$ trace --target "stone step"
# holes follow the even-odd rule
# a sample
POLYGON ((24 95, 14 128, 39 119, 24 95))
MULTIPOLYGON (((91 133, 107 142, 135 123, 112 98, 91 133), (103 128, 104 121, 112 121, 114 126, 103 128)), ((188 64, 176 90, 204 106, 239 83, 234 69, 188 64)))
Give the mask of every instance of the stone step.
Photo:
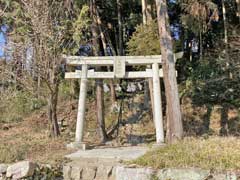
POLYGON ((68 164, 63 167, 63 175, 65 180, 115 180, 115 168, 116 164, 112 163, 108 163, 106 162, 102 163, 96 162, 83 162, 85 161, 77 162, 76 161, 68 164))

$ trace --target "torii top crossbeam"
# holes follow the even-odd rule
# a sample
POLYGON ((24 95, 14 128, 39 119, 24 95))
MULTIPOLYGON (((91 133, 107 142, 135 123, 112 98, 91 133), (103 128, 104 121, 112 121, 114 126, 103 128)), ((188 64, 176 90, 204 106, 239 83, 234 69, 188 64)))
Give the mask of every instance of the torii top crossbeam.
MULTIPOLYGON (((161 55, 142 56, 100 56, 96 57, 76 56, 68 56, 64 55, 63 58, 65 58, 67 61, 67 65, 72 66, 77 66, 85 64, 89 64, 97 66, 106 65, 113 65, 115 60, 115 59, 119 59, 123 60, 129 65, 147 65, 155 63, 162 64, 161 55)), ((182 58, 183 54, 183 52, 180 52, 175 54, 175 60, 182 58)))
MULTIPOLYGON (((126 71, 126 66, 134 66, 145 65, 160 64, 162 63, 161 59, 161 55, 156 55, 152 56, 111 56, 95 57, 91 57, 69 56, 64 56, 67 61, 67 65, 70 66, 76 67, 77 66, 88 65, 88 67, 107 66, 112 66, 114 67, 112 72, 108 72, 104 71, 100 72, 95 72, 95 69, 89 70, 88 69, 87 78, 92 79, 102 79, 123 78, 129 79, 134 78, 151 78, 153 77, 152 72, 152 68, 150 69, 146 68, 145 71, 126 71)), ((82 74, 82 71, 77 70, 74 72, 69 72, 65 74, 65 78, 68 79, 76 79, 81 78, 82 74)), ((183 53, 181 52, 175 54, 175 59, 178 59, 182 57, 183 53)), ((158 76, 163 77, 163 74, 161 68, 158 76)))

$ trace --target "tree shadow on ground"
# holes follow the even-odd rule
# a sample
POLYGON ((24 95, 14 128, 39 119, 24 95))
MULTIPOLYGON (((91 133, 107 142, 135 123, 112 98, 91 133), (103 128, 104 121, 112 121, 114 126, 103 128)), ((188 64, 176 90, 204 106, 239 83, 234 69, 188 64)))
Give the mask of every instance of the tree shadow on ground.
POLYGON ((186 103, 183 99, 182 104, 189 112, 185 113, 184 122, 184 128, 187 135, 195 135, 199 136, 206 135, 236 136, 240 136, 240 129, 239 104, 237 100, 239 99, 238 94, 238 83, 228 79, 224 80, 211 82, 205 82, 203 86, 196 84, 194 85, 194 89, 192 93, 192 96, 188 97, 191 101, 186 103), (186 105, 187 103, 192 105, 186 105))
POLYGON ((130 134, 126 136, 127 138, 127 143, 128 143, 135 146, 136 145, 142 144, 155 142, 156 141, 155 138, 156 137, 155 134, 140 135, 136 135, 130 134))

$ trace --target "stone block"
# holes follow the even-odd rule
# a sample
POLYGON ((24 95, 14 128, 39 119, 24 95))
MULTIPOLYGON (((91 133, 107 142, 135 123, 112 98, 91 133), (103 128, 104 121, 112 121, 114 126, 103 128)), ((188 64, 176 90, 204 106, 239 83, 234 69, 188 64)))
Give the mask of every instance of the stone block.
POLYGON ((71 179, 74 180, 81 180, 83 169, 82 167, 72 167, 71 170, 71 179))
POLYGON ((157 176, 159 180, 164 180, 168 179, 175 180, 203 180, 207 179, 210 175, 210 171, 209 170, 193 169, 163 169, 158 171, 157 176))
POLYGON ((117 166, 116 169, 116 180, 146 180, 150 179, 154 176, 156 172, 153 169, 149 168, 130 168, 122 166, 117 166))
POLYGON ((94 167, 89 166, 87 167, 85 167, 82 173, 82 179, 80 180, 94 180, 96 176, 97 168, 98 167, 92 166, 94 167))
POLYGON ((64 166, 63 167, 63 174, 64 180, 70 180, 71 178, 71 173, 72 169, 71 166, 66 165, 64 166))
POLYGON ((217 174, 219 173, 213 174, 212 173, 212 178, 209 180, 237 180, 238 178, 236 174, 232 172, 226 172, 228 173, 217 174))
POLYGON ((102 165, 98 167, 97 170, 95 180, 104 180, 102 179, 106 180, 110 179, 113 173, 113 167, 111 166, 106 166, 102 165))
POLYGON ((12 165, 7 168, 7 170, 6 177, 14 179, 19 179, 28 177, 33 176, 35 170, 37 166, 36 164, 28 161, 21 161, 23 162, 19 162, 12 165))
POLYGON ((7 171, 8 165, 4 164, 0 164, 0 174, 5 174, 7 171))

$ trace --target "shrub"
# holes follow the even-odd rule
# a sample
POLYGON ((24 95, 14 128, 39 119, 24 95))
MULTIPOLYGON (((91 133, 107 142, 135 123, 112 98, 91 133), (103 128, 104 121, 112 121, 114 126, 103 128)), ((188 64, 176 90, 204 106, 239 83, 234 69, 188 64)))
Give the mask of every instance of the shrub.
POLYGON ((160 54, 160 48, 159 37, 158 26, 156 21, 152 21, 147 25, 142 25, 137 26, 136 31, 133 35, 129 42, 127 44, 128 53, 131 55, 156 55, 160 54))
POLYGON ((45 101, 41 99, 39 99, 35 97, 31 94, 24 91, 20 91, 11 89, 8 89, 2 94, 0 99, 2 103, 0 103, 0 122, 14 122, 22 120, 22 118, 35 110, 39 109, 43 106, 45 105, 45 101))

